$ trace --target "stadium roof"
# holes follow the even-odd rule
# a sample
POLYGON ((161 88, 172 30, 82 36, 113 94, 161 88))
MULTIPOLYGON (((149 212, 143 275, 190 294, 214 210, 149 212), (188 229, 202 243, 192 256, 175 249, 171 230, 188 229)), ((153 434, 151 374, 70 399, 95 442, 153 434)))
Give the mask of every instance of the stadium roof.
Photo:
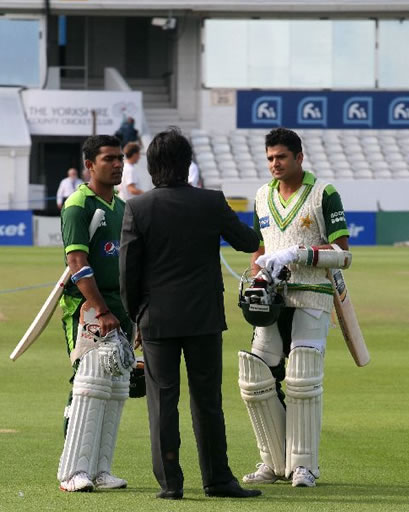
MULTIPOLYGON (((100 14, 112 12, 118 14, 122 11, 142 11, 146 12, 159 11, 188 11, 200 14, 212 13, 217 14, 225 13, 232 14, 259 14, 264 13, 272 15, 291 16, 302 14, 332 14, 336 15, 347 14, 355 15, 360 14, 376 16, 385 15, 402 15, 409 14, 409 0, 404 0, 48 0, 52 12, 90 12, 98 10, 100 14)), ((43 0, 2 0, 0 7, 0 12, 13 11, 36 12, 43 11, 47 2, 43 0)))

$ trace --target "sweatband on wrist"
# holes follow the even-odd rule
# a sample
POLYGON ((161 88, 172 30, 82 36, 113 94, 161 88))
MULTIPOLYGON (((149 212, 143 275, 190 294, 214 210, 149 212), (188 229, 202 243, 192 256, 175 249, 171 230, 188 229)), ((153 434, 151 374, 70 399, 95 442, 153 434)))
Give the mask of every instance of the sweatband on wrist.
POLYGON ((77 272, 71 276, 71 281, 75 284, 81 279, 85 278, 89 278, 93 276, 95 274, 94 273, 93 269, 89 266, 84 266, 77 272))
POLYGON ((312 247, 308 246, 310 247, 306 247, 307 251, 307 260, 305 264, 308 266, 312 266, 313 262, 314 252, 312 248, 312 247))
POLYGON ((311 248, 313 251, 313 255, 312 266, 316 266, 318 262, 319 255, 319 251, 318 247, 315 246, 311 246, 311 248))

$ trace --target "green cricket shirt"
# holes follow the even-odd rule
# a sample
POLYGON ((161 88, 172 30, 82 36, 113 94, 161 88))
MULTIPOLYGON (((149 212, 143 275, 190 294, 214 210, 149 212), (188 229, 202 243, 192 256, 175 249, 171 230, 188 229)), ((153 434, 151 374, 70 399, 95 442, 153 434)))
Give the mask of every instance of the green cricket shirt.
MULTIPOLYGON (((114 195, 112 202, 108 203, 94 193, 87 185, 83 184, 65 202, 61 215, 61 228, 65 254, 78 250, 86 252, 89 264, 92 268, 97 285, 103 296, 115 294, 119 294, 119 251, 120 237, 125 204, 121 199, 114 195), (95 211, 98 207, 105 212, 105 216, 90 242, 89 237, 89 226, 95 211)), ((69 281, 63 293, 76 297, 83 297, 76 285, 69 281)))

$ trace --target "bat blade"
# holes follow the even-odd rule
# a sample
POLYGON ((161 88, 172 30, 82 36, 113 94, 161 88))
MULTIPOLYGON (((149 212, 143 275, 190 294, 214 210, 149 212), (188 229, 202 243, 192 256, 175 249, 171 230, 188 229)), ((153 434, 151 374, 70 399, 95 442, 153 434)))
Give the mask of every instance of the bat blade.
MULTIPOLYGON (((68 265, 33 321, 9 357, 13 362, 19 357, 34 343, 44 330, 48 324, 53 314, 62 295, 64 288, 70 277, 70 270, 68 265)), ((89 227, 89 235, 90 241, 103 220, 105 216, 105 211, 98 208, 95 211, 89 227)))
POLYGON ((334 304, 340 326, 347 346, 357 366, 361 367, 367 365, 370 361, 370 356, 361 330, 358 321, 348 290, 341 270, 329 270, 329 277, 333 285, 335 293, 334 298, 334 304))
POLYGON ((68 266, 56 284, 33 321, 11 354, 10 359, 14 361, 23 354, 40 335, 44 330, 48 324, 53 314, 62 295, 65 284, 67 283, 70 275, 70 270, 68 266))

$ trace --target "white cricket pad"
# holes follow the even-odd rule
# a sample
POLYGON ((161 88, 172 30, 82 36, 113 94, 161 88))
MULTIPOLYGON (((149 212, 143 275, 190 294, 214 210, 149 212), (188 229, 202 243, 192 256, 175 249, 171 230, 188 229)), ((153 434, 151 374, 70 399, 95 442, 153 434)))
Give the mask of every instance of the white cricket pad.
POLYGON ((302 466, 310 470, 315 477, 319 477, 318 455, 321 427, 322 409, 323 355, 317 349, 308 347, 296 347, 290 353, 286 373, 287 416, 286 421, 286 467, 285 474, 288 479, 296 468, 302 466))
POLYGON ((278 328, 277 321, 273 325, 262 327, 256 327, 254 331, 254 336, 253 336, 251 352, 261 358, 268 366, 273 367, 277 366, 284 357, 282 340, 278 328))
POLYGON ((98 458, 97 469, 97 474, 106 473, 110 474, 112 461, 116 442, 119 425, 125 401, 129 395, 129 380, 130 374, 128 370, 124 375, 112 378, 112 392, 111 397, 106 403, 105 411, 102 425, 101 440, 98 458))
POLYGON ((73 391, 73 399, 70 409, 70 416, 67 434, 62 455, 60 461, 57 477, 60 482, 69 480, 75 473, 84 472, 88 474, 91 479, 96 477, 102 426, 104 416, 106 400, 110 398, 112 386, 112 377, 106 375, 101 367, 97 350, 91 350, 82 357, 74 380, 73 391))
POLYGON ((285 468, 285 410, 277 395, 276 382, 267 364, 260 357, 246 351, 239 351, 239 385, 242 397, 246 405, 256 438, 261 457, 264 463, 272 469, 277 476, 283 476, 285 468))

